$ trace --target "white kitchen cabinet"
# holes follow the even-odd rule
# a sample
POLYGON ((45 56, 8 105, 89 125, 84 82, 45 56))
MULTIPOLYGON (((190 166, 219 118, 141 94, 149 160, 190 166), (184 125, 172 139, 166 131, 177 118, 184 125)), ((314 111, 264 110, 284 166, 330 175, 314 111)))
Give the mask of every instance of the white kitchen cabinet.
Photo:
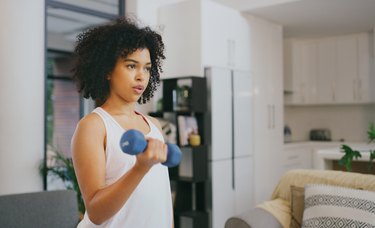
POLYGON ((310 40, 291 40, 286 43, 285 47, 290 54, 285 57, 289 58, 286 62, 290 64, 287 69, 291 69, 285 74, 288 90, 292 92, 286 98, 287 104, 297 105, 320 104, 351 104, 370 103, 375 101, 372 89, 374 85, 374 80, 371 75, 371 70, 372 64, 370 56, 370 39, 369 34, 365 33, 358 34, 310 40))
POLYGON ((337 63, 336 88, 335 92, 336 102, 341 103, 354 103, 356 100, 357 88, 356 81, 358 69, 357 54, 357 41, 356 37, 352 36, 348 36, 344 37, 339 37, 336 42, 337 42, 337 63))
MULTIPOLYGON (((317 91, 316 96, 316 103, 323 104, 329 104, 335 101, 335 85, 336 67, 332 67, 336 65, 336 40, 331 38, 326 38, 328 39, 323 39, 318 41, 317 48, 317 66, 316 85, 317 91)), ((314 75, 311 76, 314 77, 314 75)))
POLYGON ((291 59, 291 65, 289 74, 285 76, 288 77, 291 85, 290 92, 292 92, 291 97, 287 102, 294 104, 302 104, 315 103, 317 99, 317 77, 316 79, 317 71, 317 54, 317 42, 313 41, 295 41, 290 44, 291 59))
POLYGON ((163 29, 162 34, 166 50, 166 59, 164 63, 164 77, 171 77, 193 75, 204 76, 204 67, 225 67, 240 70, 249 70, 250 65, 249 52, 250 49, 249 44, 249 27, 246 20, 241 16, 240 12, 210 0, 204 0, 200 1, 188 1, 180 2, 159 8, 159 23, 163 29))
POLYGON ((304 146, 305 147, 300 147, 288 149, 284 149, 283 154, 283 159, 282 161, 284 172, 286 172, 293 169, 311 169, 313 166, 313 162, 312 155, 313 151, 312 147, 304 146))
POLYGON ((276 185, 282 173, 282 168, 280 162, 282 155, 281 149, 283 144, 283 101, 282 54, 282 30, 281 26, 265 21, 255 17, 247 16, 251 27, 251 54, 253 74, 254 112, 253 130, 254 138, 254 204, 270 199, 272 192, 276 185))
POLYGON ((375 102, 375 91, 374 93, 375 78, 373 74, 374 73, 373 56, 371 59, 371 50, 370 39, 369 35, 365 34, 360 34, 357 38, 358 47, 357 51, 358 55, 358 74, 357 91, 358 91, 357 95, 357 99, 361 102, 367 103, 368 102, 375 102))

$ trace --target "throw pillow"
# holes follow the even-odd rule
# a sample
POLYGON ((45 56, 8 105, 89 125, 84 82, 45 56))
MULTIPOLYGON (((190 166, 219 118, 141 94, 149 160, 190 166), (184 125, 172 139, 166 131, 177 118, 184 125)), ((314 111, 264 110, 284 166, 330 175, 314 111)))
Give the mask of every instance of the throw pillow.
POLYGON ((304 200, 305 207, 303 215, 303 221, 302 228, 315 227, 324 227, 328 228, 333 227, 375 227, 375 192, 327 185, 305 185, 305 202, 304 200))
POLYGON ((291 193, 291 219, 290 228, 301 228, 303 214, 304 208, 304 187, 300 187, 292 185, 291 187, 290 185, 291 193))

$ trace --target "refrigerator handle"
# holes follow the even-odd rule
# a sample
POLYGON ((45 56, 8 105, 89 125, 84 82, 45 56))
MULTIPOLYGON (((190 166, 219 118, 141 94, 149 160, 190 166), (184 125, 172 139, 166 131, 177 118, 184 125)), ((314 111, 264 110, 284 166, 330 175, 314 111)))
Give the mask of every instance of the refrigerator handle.
POLYGON ((232 99, 231 106, 232 114, 231 119, 232 127, 231 131, 232 139, 231 141, 232 145, 232 152, 231 156, 232 162, 232 188, 234 191, 235 187, 235 160, 234 162, 235 154, 235 147, 234 143, 235 137, 235 123, 234 119, 235 113, 235 103, 234 85, 233 70, 231 73, 231 92, 232 90, 231 99, 232 99))

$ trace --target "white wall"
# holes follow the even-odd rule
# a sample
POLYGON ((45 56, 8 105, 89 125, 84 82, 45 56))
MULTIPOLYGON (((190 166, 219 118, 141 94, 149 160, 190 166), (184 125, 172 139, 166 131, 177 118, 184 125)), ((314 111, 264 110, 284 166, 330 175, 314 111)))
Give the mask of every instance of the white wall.
POLYGON ((7 194, 43 190, 42 178, 39 172, 38 167, 43 158, 44 146, 44 28, 44 1, 15 0, 2 0, 0 10, 0 102, 1 106, 0 121, 0 194, 7 194))
POLYGON ((325 106, 289 106, 285 107, 285 124, 289 125, 292 131, 292 141, 305 141, 309 139, 309 131, 313 128, 330 128, 332 139, 335 140, 345 139, 347 141, 367 141, 367 131, 369 122, 375 122, 375 107, 374 103, 369 105, 347 105, 325 106))

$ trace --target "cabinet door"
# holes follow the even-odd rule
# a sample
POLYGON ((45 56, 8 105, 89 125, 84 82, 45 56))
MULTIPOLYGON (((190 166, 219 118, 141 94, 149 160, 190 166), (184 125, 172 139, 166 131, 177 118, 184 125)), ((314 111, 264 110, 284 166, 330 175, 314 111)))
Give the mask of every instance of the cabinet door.
POLYGON ((309 104, 316 103, 317 99, 317 79, 316 81, 318 71, 317 70, 317 43, 314 41, 295 41, 292 45, 292 76, 293 80, 292 84, 293 92, 291 102, 293 104, 309 104))
POLYGON ((235 203, 234 192, 232 185, 232 160, 223 160, 219 161, 211 162, 211 167, 212 175, 211 179, 212 181, 212 228, 223 228, 227 219, 235 214, 234 201, 235 203))
POLYGON ((322 104, 326 104, 335 102, 334 89, 334 82, 336 74, 336 39, 324 39, 319 41, 318 42, 318 64, 317 83, 317 103, 322 104))
POLYGON ((228 67, 230 61, 229 57, 230 51, 230 40, 228 34, 229 23, 227 14, 229 9, 221 4, 209 1, 202 1, 202 42, 201 47, 203 50, 202 54, 203 56, 203 65, 205 66, 228 67))
POLYGON ((373 88, 374 90, 374 85, 372 80, 370 80, 371 76, 370 75, 370 42, 369 35, 367 34, 362 34, 357 37, 358 46, 358 67, 357 90, 357 97, 359 102, 364 102, 364 103, 373 101, 372 92, 373 88))
POLYGON ((283 157, 282 161, 284 169, 284 172, 286 172, 293 169, 311 169, 313 165, 312 164, 312 148, 310 147, 297 147, 299 148, 288 149, 283 151, 283 157))
POLYGON ((253 202, 253 191, 252 187, 253 179, 253 157, 243 157, 241 158, 235 158, 235 167, 234 171, 235 175, 235 214, 241 214, 244 212, 249 210, 254 207, 253 202))
POLYGON ((252 87, 251 78, 248 72, 237 71, 233 71, 233 92, 234 100, 233 98, 234 132, 234 141, 235 157, 241 156, 245 156, 253 154, 253 115, 253 110, 252 93, 251 95, 252 87))
POLYGON ((227 69, 221 68, 209 68, 206 73, 207 73, 207 77, 209 89, 208 93, 210 97, 209 98, 210 109, 211 117, 211 141, 212 143, 210 159, 213 160, 224 159, 232 158, 232 90, 231 71, 227 69))
POLYGON ((337 39, 337 73, 335 91, 335 95, 337 103, 353 103, 356 99, 357 87, 357 83, 356 79, 358 70, 357 69, 357 41, 355 36, 349 36, 345 37, 341 37, 337 39))
POLYGON ((201 40, 201 24, 200 3, 197 1, 185 1, 174 4, 170 4, 159 8, 158 16, 158 20, 162 30, 161 34, 165 45, 165 54, 167 57, 163 65, 164 72, 162 73, 165 78, 176 77, 183 75, 199 75, 203 76, 201 40))
POLYGON ((242 70, 246 71, 250 70, 250 32, 249 25, 246 20, 241 14, 241 13, 235 10, 231 10, 230 15, 227 19, 229 22, 229 30, 228 34, 231 40, 230 47, 230 53, 229 59, 230 57, 230 63, 229 67, 238 70, 242 70))
POLYGON ((303 91, 304 95, 305 103, 309 104, 313 104, 317 102, 317 85, 316 81, 317 75, 317 42, 315 41, 308 41, 303 44, 302 49, 302 63, 301 68, 302 66, 301 73, 302 78, 301 81, 301 90, 303 91))

